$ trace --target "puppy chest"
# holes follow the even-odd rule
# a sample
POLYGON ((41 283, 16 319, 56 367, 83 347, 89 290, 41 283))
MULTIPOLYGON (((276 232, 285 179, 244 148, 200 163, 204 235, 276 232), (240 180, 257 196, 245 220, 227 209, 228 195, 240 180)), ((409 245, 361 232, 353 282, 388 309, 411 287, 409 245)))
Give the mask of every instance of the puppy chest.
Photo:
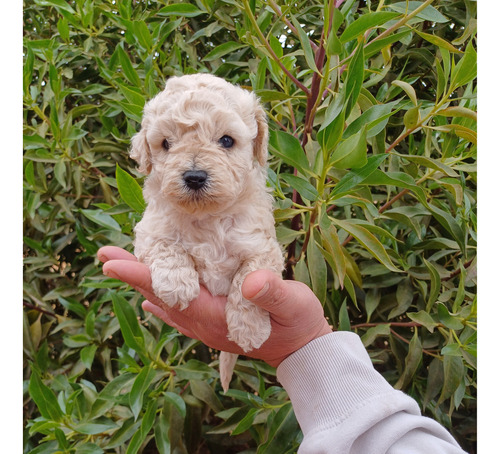
POLYGON ((195 266, 200 278, 200 282, 214 295, 228 295, 233 278, 241 263, 241 259, 230 252, 232 251, 223 244, 214 244, 202 243, 193 247, 189 252, 195 263, 195 266))

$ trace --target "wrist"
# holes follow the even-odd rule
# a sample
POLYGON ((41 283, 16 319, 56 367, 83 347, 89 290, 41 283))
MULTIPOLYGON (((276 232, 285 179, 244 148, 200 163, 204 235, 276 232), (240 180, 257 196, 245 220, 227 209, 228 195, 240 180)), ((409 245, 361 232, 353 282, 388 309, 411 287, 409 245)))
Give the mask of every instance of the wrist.
POLYGON ((296 348, 291 349, 291 350, 275 359, 265 361, 272 366, 277 368, 283 361, 293 354, 298 351, 311 342, 319 338, 328 334, 332 333, 332 329, 327 322, 325 318, 321 326, 317 329, 313 335, 304 338, 303 342, 296 344, 296 348))

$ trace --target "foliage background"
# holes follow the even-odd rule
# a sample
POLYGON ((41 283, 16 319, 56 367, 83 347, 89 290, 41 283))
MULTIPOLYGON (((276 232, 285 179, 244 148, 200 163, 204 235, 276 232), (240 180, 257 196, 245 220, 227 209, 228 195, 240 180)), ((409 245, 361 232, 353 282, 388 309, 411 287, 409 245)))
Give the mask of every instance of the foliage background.
POLYGON ((132 229, 144 205, 140 193, 141 177, 127 155, 130 137, 137 131, 144 102, 160 90, 168 76, 207 71, 254 90, 265 104, 271 127, 269 182, 275 193, 278 237, 287 251, 287 276, 310 284, 322 302, 332 327, 359 333, 376 367, 393 386, 414 396, 424 412, 446 426, 468 452, 475 452, 476 374, 476 1, 308 1, 304 2, 207 0, 177 3, 167 1, 37 0, 24 3, 24 361, 24 451, 33 453, 172 452, 295 452, 302 437, 290 404, 271 367, 257 361, 239 360, 230 392, 222 396, 217 371, 217 353, 183 336, 141 311, 139 295, 115 280, 104 278, 94 254, 101 245, 112 244, 131 249, 132 229))

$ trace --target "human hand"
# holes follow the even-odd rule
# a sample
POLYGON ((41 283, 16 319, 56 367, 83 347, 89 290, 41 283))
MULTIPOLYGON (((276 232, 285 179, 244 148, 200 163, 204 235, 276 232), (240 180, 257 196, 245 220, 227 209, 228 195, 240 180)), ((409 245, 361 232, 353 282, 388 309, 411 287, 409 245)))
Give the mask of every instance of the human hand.
POLYGON ((246 353, 235 343, 228 340, 225 312, 226 297, 212 295, 202 285, 199 297, 192 301, 186 309, 170 308, 154 295, 151 285, 151 277, 148 266, 137 261, 135 256, 120 248, 112 246, 105 246, 98 251, 98 258, 104 263, 103 270, 105 275, 126 282, 145 296, 146 300, 142 304, 143 309, 153 314, 188 337, 200 340, 208 346, 218 350, 239 354, 263 360, 275 368, 288 356, 313 340, 332 331, 324 317, 321 304, 312 291, 304 283, 283 280, 276 274, 268 270, 259 270, 248 275, 242 285, 242 293, 245 298, 270 313, 271 325, 271 334, 267 341, 258 349, 246 353))

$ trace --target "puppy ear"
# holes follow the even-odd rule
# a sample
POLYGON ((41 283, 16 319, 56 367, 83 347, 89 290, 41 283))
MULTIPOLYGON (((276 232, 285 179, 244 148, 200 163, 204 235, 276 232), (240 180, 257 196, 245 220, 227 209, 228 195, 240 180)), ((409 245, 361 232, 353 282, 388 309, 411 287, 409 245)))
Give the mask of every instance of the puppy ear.
POLYGON ((152 166, 151 151, 147 142, 146 137, 146 129, 142 127, 141 131, 133 136, 131 144, 130 156, 139 163, 139 167, 138 169, 140 173, 148 174, 151 172, 152 166))
POLYGON ((254 155, 260 165, 263 166, 266 164, 268 155, 268 127, 266 115, 261 105, 256 100, 255 117, 257 124, 257 135, 254 141, 254 155))

